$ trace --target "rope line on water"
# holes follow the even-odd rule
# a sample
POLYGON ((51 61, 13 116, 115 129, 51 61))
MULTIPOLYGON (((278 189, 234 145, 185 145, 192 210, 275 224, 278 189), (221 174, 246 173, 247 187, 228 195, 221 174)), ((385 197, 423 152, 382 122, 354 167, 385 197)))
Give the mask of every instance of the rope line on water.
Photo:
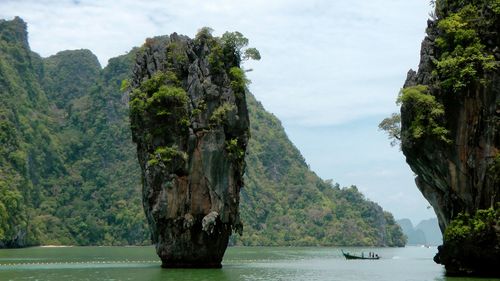
POLYGON ((160 263, 160 261, 155 260, 145 261, 147 260, 141 261, 135 261, 123 260, 121 261, 85 261, 63 262, 36 262, 14 263, 0 263, 0 267, 13 266, 22 266, 43 265, 65 265, 86 264, 121 264, 132 263, 139 264, 156 263, 160 263))

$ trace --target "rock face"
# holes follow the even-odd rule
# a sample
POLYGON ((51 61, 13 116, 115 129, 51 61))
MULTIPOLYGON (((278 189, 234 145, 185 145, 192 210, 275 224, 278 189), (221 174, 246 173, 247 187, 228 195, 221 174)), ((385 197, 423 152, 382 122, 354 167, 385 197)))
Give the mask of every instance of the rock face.
MULTIPOLYGON (((493 207, 500 201, 499 161, 500 149, 500 74, 498 64, 500 58, 499 43, 499 9, 493 1, 462 1, 458 4, 447 1, 436 1, 435 19, 428 21, 427 36, 422 43, 421 56, 418 72, 410 70, 401 95, 401 130, 402 150, 410 167, 417 174, 416 185, 433 207, 438 217, 440 227, 443 233, 451 222, 461 213, 475 214, 478 210, 493 207)), ((464 252, 455 252, 451 255, 445 253, 447 244, 446 238, 443 246, 435 261, 445 264, 448 274, 478 273, 489 271, 499 274, 498 269, 491 268, 487 269, 470 266, 460 260, 464 252)), ((499 238, 496 243, 488 246, 500 253, 499 238)), ((485 258, 479 252, 478 257, 485 259, 483 263, 491 265, 491 259, 485 258)), ((496 235, 500 235, 499 228, 496 235)))
POLYGON ((243 71, 239 68, 240 56, 235 46, 225 45, 208 33, 200 32, 194 40, 174 33, 170 36, 148 39, 138 53, 131 81, 130 112, 133 140, 137 145, 137 154, 142 172, 143 192, 143 204, 157 252, 161 259, 163 267, 221 267, 221 261, 233 230, 241 233, 242 227, 239 216, 239 191, 243 184, 244 157, 249 135, 249 122, 245 96, 245 85, 243 71))

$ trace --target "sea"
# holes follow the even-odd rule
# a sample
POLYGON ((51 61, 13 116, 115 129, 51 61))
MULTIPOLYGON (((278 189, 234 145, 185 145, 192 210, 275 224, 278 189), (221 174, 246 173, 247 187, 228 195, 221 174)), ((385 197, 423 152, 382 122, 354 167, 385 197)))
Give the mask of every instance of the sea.
POLYGON ((105 281, 157 281, 161 280, 220 281, 263 281, 272 280, 295 281, 301 280, 314 281, 342 280, 371 281, 406 281, 421 281, 425 280, 444 281, 500 280, 500 279, 483 279, 446 277, 443 266, 434 263, 432 259, 437 250, 436 247, 374 248, 332 247, 228 247, 224 258, 222 269, 163 269, 153 247, 38 247, 19 249, 0 249, 0 281, 26 280, 31 281, 105 281), (346 260, 342 255, 341 250, 356 254, 373 252, 381 256, 380 260, 346 260))

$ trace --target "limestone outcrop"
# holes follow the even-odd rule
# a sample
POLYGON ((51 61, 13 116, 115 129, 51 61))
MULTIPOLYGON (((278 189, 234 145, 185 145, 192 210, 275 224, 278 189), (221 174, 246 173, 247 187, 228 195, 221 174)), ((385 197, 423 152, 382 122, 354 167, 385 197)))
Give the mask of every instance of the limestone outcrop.
MULTIPOLYGON (((441 230, 445 233, 444 245, 440 250, 435 260, 445 265, 449 274, 479 274, 486 273, 496 275, 500 272, 490 265, 495 264, 500 254, 500 228, 496 228, 497 239, 491 239, 487 247, 496 251, 496 261, 492 261, 492 255, 483 255, 478 251, 476 261, 472 264, 464 260, 466 245, 462 245, 460 249, 450 249, 451 241, 447 241, 446 237, 455 237, 446 233, 447 228, 460 213, 473 215, 479 210, 494 208, 496 203, 500 201, 500 87, 499 12, 498 1, 476 1, 435 1, 436 9, 433 19, 428 21, 427 36, 422 43, 420 64, 417 72, 410 70, 399 100, 402 104, 401 111, 401 132, 402 150, 409 165, 416 175, 416 184, 437 214, 441 230)), ((465 243, 475 244, 479 242, 469 237, 465 243)))
POLYGON ((245 84, 244 73, 239 67, 241 57, 238 47, 213 36, 206 30, 201 30, 195 39, 175 34, 148 39, 138 52, 129 87, 131 91, 129 103, 133 140, 137 145, 137 154, 142 172, 143 192, 143 204, 157 252, 161 259, 163 267, 219 267, 232 231, 241 232, 242 226, 239 215, 239 195, 245 166, 244 157, 249 136, 249 122, 245 96, 245 84))

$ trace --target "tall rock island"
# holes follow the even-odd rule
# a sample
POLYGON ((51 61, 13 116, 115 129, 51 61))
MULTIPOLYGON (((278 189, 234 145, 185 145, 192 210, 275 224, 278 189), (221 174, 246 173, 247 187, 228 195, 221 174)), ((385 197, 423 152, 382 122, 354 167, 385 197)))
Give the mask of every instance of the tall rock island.
MULTIPOLYGON (((45 59, 29 49, 27 25, 21 18, 10 20, 0 20, 0 248, 42 245, 147 245, 151 243, 149 228, 143 211, 141 173, 137 159, 136 146, 132 141, 129 117, 129 92, 120 90, 122 81, 132 76, 138 52, 143 57, 148 47, 134 48, 126 54, 110 59, 103 69, 96 58, 89 50, 62 51, 45 59)), ((255 246, 311 246, 315 245, 404 246, 404 237, 390 213, 386 212, 377 204, 368 200, 354 187, 344 188, 321 179, 310 169, 300 152, 288 138, 279 119, 264 108, 250 92, 246 92, 252 139, 248 142, 246 160, 245 185, 240 194, 240 214, 245 226, 245 234, 231 236, 229 244, 255 246)), ((236 49, 244 45, 247 41, 236 32, 226 34, 219 47, 212 46, 208 56, 209 72, 213 74, 237 54, 231 54, 232 46, 236 49)), ((238 69, 228 69, 232 87, 240 87, 237 81, 238 69)), ((256 56, 257 52, 251 49, 240 50, 243 59, 256 56)), ((211 121, 216 124, 217 118, 224 112, 221 108, 211 121)), ((161 62, 166 55, 157 51, 155 55, 162 57, 155 62, 161 62)), ((191 114, 201 113, 201 108, 192 110, 191 114)), ((177 61, 182 61, 183 56, 180 52, 177 61)))
POLYGON ((438 217, 441 229, 444 233, 444 242, 435 258, 436 262, 444 264, 449 275, 500 275, 500 211, 498 205, 500 198, 500 57, 500 2, 496 0, 476 0, 454 1, 434 0, 435 11, 428 22, 427 35, 422 44, 421 57, 418 72, 410 71, 398 100, 401 104, 401 145, 408 164, 417 176, 416 185, 433 207, 438 217))
POLYGON ((133 140, 137 145, 137 154, 142 172, 143 192, 143 204, 154 242, 163 267, 221 267, 221 261, 233 230, 241 233, 242 227, 239 215, 239 196, 245 165, 244 157, 249 136, 249 120, 245 96, 245 74, 239 66, 242 58, 241 49, 248 41, 237 32, 224 34, 221 38, 212 36, 209 29, 203 28, 194 40, 176 34, 148 39, 138 52, 131 80, 127 86, 131 89, 130 100, 130 117, 133 140))

